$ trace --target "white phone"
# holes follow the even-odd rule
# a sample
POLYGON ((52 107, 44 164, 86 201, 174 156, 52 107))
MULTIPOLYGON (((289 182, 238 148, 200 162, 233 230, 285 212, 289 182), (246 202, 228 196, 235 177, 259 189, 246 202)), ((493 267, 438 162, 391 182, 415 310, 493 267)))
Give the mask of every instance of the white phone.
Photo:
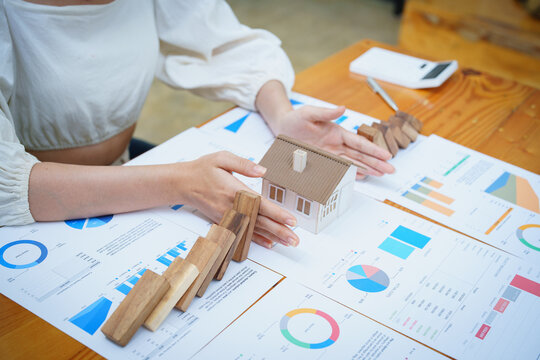
POLYGON ((456 70, 459 64, 455 60, 440 62, 434 62, 402 54, 377 47, 373 47, 351 62, 349 67, 350 71, 356 73, 392 83, 413 89, 438 87, 452 75, 456 70))

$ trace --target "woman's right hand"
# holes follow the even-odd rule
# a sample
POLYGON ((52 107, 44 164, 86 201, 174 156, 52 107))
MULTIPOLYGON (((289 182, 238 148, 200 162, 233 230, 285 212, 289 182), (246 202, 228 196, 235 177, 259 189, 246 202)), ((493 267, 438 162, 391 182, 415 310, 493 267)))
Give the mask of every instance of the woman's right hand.
MULTIPOLYGON (((227 209, 232 208, 236 192, 243 189, 254 192, 232 175, 233 172, 250 177, 262 177, 267 169, 246 159, 237 156, 229 152, 223 151, 210 154, 193 161, 175 164, 180 167, 180 183, 173 185, 183 193, 182 202, 200 210, 213 221, 218 223, 227 209)), ((276 242, 286 245, 298 246, 299 237, 287 226, 296 226, 296 219, 292 214, 266 199, 262 197, 253 240, 260 245, 269 248, 276 242)))

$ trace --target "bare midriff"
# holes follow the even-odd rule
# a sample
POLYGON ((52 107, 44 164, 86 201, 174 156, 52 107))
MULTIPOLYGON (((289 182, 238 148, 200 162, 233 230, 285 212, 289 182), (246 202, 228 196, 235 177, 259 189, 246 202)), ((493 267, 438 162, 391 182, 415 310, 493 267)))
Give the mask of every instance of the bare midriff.
MULTIPOLYGON (((35 156, 42 162, 53 162, 86 165, 109 165, 119 158, 127 148, 136 126, 132 125, 131 127, 107 140, 97 144, 68 149, 56 150, 35 151, 29 150, 28 152, 35 156)), ((113 2, 115 0, 24 0, 28 2, 43 5, 56 6, 85 5, 101 5, 113 2)))
POLYGON ((135 124, 129 128, 107 140, 97 144, 67 149, 56 150, 34 151, 29 150, 28 152, 35 156, 42 162, 53 162, 84 165, 109 165, 119 158, 127 148, 134 132, 135 128, 135 124))

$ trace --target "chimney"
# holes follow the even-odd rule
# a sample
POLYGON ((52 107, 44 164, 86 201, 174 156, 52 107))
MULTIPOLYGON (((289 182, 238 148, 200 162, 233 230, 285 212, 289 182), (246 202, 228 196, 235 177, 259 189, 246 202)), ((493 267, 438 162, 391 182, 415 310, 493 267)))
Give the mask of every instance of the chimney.
POLYGON ((298 149, 293 152, 293 170, 301 173, 305 169, 307 161, 307 153, 300 149, 298 149))

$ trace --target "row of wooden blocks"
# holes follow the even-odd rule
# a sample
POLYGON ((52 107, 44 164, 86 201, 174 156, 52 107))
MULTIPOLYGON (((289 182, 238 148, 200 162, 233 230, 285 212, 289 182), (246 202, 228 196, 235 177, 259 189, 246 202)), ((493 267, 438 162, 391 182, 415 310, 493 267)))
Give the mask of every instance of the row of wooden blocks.
POLYGON ((397 111, 395 115, 390 116, 389 121, 382 121, 379 123, 374 123, 370 126, 363 124, 357 130, 358 135, 363 136, 377 145, 389 151, 393 158, 397 153, 399 148, 406 149, 410 143, 415 141, 422 127, 422 123, 418 119, 411 115, 401 111, 397 111))
POLYGON ((199 237, 184 260, 178 256, 161 275, 147 269, 101 329, 107 338, 121 346, 125 346, 142 324, 151 331, 156 331, 174 307, 182 311, 186 311, 194 298, 203 296, 212 279, 221 280, 231 260, 239 262, 244 261, 247 257, 260 205, 260 196, 246 191, 239 191, 235 197, 233 208, 226 212, 218 225, 213 224, 206 237, 199 237))

